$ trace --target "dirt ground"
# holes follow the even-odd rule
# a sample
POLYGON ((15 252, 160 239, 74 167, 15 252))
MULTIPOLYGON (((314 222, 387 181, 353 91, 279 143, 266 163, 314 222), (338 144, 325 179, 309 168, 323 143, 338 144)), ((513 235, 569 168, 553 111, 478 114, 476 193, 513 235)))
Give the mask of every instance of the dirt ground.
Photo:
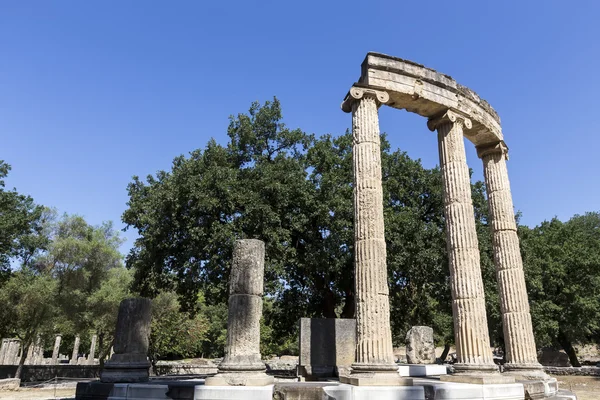
POLYGON ((570 390, 576 394, 578 400, 596 400, 600 399, 600 377, 580 376, 555 376, 559 383, 559 388, 570 390))
POLYGON ((5 400, 37 400, 74 399, 75 395, 75 388, 66 388, 57 389, 47 388, 43 389, 33 388, 21 388, 15 391, 6 391, 0 390, 0 399, 5 400))
MULTIPOLYGON (((555 376, 559 382, 559 388, 573 391, 577 396, 578 400, 600 400, 600 377, 572 376, 555 376)), ((34 389, 22 388, 16 391, 0 391, 0 399, 5 400, 37 400, 74 399, 75 393, 75 388, 64 389, 64 388, 54 390, 53 388, 39 389, 34 389)))

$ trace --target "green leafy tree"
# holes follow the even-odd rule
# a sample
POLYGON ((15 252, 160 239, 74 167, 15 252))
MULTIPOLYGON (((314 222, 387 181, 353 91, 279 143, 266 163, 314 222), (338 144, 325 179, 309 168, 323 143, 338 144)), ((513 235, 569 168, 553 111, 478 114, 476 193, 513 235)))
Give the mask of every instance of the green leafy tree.
POLYGON ((193 316, 188 313, 182 312, 176 293, 172 292, 162 292, 152 300, 152 320, 149 353, 154 368, 157 360, 167 358, 183 358, 192 357, 201 353, 203 344, 209 327, 208 320, 204 315, 199 313, 193 316))
POLYGON ((521 243, 535 335, 538 346, 561 346, 568 355, 572 366, 580 366, 573 343, 583 344, 595 341, 600 335, 600 256, 600 212, 591 212, 583 215, 577 215, 564 223, 555 218, 532 229, 520 226, 521 243))
POLYGON ((0 287, 5 280, 9 277, 11 259, 16 258, 25 258, 27 240, 40 232, 41 228, 40 218, 43 211, 43 207, 36 205, 31 197, 20 194, 14 189, 10 190, 5 190, 5 180, 11 168, 11 167, 0 159, 0 287))
POLYGON ((23 350, 15 377, 20 378, 22 369, 27 353, 28 347, 41 335, 45 332, 51 331, 53 321, 56 317, 56 309, 54 299, 57 281, 47 274, 39 274, 25 268, 14 273, 0 292, 0 315, 0 321, 3 325, 6 333, 11 336, 21 339, 23 350))
MULTIPOLYGON (((231 117, 228 131, 229 143, 224 147, 211 140, 204 150, 194 150, 189 157, 176 157, 170 172, 161 171, 143 181, 136 176, 128 187, 130 199, 122 220, 130 227, 136 229, 140 235, 126 260, 127 266, 135 270, 135 287, 144 295, 153 297, 162 289, 175 291, 181 297, 181 305, 188 310, 199 306, 195 299, 199 290, 205 294, 206 306, 226 306, 226 289, 233 243, 238 238, 258 238, 266 242, 265 292, 270 304, 265 309, 264 335, 268 336, 269 349, 291 349, 290 341, 297 333, 298 317, 354 317, 352 137, 348 132, 338 137, 326 135, 318 139, 297 129, 291 131, 283 124, 279 101, 275 100, 261 105, 254 103, 248 113, 231 117)), ((385 221, 395 343, 402 343, 406 330, 413 324, 433 325, 442 343, 452 342, 452 326, 440 172, 436 169, 429 170, 400 151, 391 152, 386 137, 382 134, 382 153, 385 221)), ((478 230, 484 243, 490 243, 486 217, 487 209, 483 183, 473 185, 478 230)), ((482 259, 490 279, 489 290, 497 291, 488 246, 482 250, 482 259)), ((489 308, 494 306, 494 298, 490 296, 489 308)))

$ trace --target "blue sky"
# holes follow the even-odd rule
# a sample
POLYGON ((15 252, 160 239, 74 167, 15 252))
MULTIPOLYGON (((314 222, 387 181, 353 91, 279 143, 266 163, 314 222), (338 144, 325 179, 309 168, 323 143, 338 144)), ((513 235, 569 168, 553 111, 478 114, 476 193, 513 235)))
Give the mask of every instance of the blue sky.
MULTIPOLYGON (((600 1, 414 1, 265 1, 261 2, 143 1, 46 1, 0 0, 0 157, 13 166, 6 185, 33 196, 37 202, 70 213, 80 214, 93 224, 112 219, 118 226, 127 201, 126 187, 133 175, 145 176, 170 167, 173 157, 204 146, 211 137, 225 144, 228 115, 246 111, 253 100, 264 101, 276 96, 281 100, 286 124, 317 134, 342 134, 352 121, 339 108, 341 100, 360 72, 360 64, 368 51, 376 51, 412 60, 449 75, 490 102, 501 116, 505 138, 510 148, 509 170, 516 210, 523 212, 522 223, 533 226, 556 215, 564 220, 577 213, 600 210, 599 162, 600 24, 600 1)), ((430 168, 438 164, 436 137, 419 116, 383 107, 380 114, 381 130, 387 132, 394 149, 401 148, 430 168)), ((481 162, 467 143, 468 160, 476 179, 483 179, 481 162)), ((123 252, 131 247, 135 234, 129 230, 123 252)))

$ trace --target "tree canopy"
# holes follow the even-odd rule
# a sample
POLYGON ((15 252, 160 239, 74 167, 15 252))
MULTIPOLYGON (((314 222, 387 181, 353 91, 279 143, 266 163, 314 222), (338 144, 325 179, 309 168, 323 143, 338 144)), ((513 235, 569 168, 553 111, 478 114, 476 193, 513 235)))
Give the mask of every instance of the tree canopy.
MULTIPOLYGON (((262 104, 253 103, 248 113, 230 117, 228 132, 229 141, 225 147, 211 140, 206 147, 174 159, 171 171, 161 171, 142 180, 136 176, 128 187, 130 199, 122 220, 140 234, 126 260, 127 266, 135 270, 135 287, 144 295, 153 297, 162 289, 176 290, 185 309, 193 309, 198 291, 205 294, 207 306, 226 302, 226 290, 233 242, 241 238, 258 238, 266 242, 266 263, 265 292, 273 304, 265 313, 266 324, 277 336, 274 340, 284 347, 295 332, 299 317, 354 317, 352 137, 349 132, 336 137, 329 135, 317 138, 298 129, 290 129, 283 123, 280 102, 275 99, 262 104)), ((440 340, 451 341, 452 325, 445 242, 441 177, 438 169, 427 169, 400 150, 393 151, 382 134, 382 159, 388 263, 395 342, 399 344, 410 325, 425 324, 434 326, 440 340)), ((489 237, 486 222, 487 209, 483 183, 472 185, 481 235, 489 237)), ((492 276, 491 289, 496 290, 490 254, 491 248, 486 246, 482 259, 492 276)), ((495 305, 493 295, 489 306, 495 305)))

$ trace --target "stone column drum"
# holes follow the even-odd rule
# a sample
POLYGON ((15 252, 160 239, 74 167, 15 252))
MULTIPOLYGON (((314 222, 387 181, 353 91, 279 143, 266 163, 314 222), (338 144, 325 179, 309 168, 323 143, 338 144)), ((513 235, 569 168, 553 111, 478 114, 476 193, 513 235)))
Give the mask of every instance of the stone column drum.
POLYGON ((95 361, 95 351, 97 339, 97 335, 95 334, 94 334, 91 339, 90 351, 89 352, 87 360, 87 364, 90 365, 94 365, 95 361))
POLYGON ((378 106, 389 101, 389 95, 385 92, 363 87, 353 86, 342 104, 342 111, 352 111, 354 188, 355 260, 356 320, 356 352, 350 375, 340 377, 341 382, 357 385, 411 385, 413 380, 401 378, 394 360, 390 322, 389 299, 389 290, 387 280, 386 245, 384 234, 383 195, 381 176, 381 157, 378 106))
POLYGON ((51 364, 54 365, 58 364, 59 353, 60 349, 60 345, 62 336, 59 333, 57 336, 56 334, 55 342, 52 355, 51 364))
POLYGON ((73 349, 72 356, 70 362, 71 365, 77 365, 78 352, 80 343, 80 336, 78 335, 76 335, 73 349))
POLYGON ((502 141, 498 143, 477 147, 478 156, 483 160, 485 181, 487 190, 490 221, 492 232, 494 258, 500 297, 506 355, 505 370, 521 374, 527 377, 540 378, 547 377, 538 361, 533 332, 520 248, 506 163, 508 149, 502 141))
POLYGON ((264 266, 265 246, 263 241, 251 239, 237 240, 234 247, 229 286, 227 340, 224 359, 219 365, 217 375, 206 379, 206 386, 262 386, 274 383, 274 378, 266 374, 266 368, 260 353, 260 319, 262 315, 262 302, 264 274, 264 266))
POLYGON ((445 212, 447 245, 450 272, 454 331, 458 363, 454 365, 456 373, 477 373, 497 371, 491 352, 485 306, 485 302, 478 244, 471 193, 469 169, 466 160, 463 133, 463 123, 468 129, 472 125, 470 120, 448 110, 442 117, 428 121, 428 126, 431 131, 437 129, 441 172, 443 177, 444 208, 445 212))
POLYGON ((141 382, 148 381, 150 364, 147 357, 149 341, 151 318, 151 300, 146 298, 130 298, 122 301, 119 308, 114 341, 114 353, 110 360, 105 363, 100 377, 102 382, 120 383, 141 382))

